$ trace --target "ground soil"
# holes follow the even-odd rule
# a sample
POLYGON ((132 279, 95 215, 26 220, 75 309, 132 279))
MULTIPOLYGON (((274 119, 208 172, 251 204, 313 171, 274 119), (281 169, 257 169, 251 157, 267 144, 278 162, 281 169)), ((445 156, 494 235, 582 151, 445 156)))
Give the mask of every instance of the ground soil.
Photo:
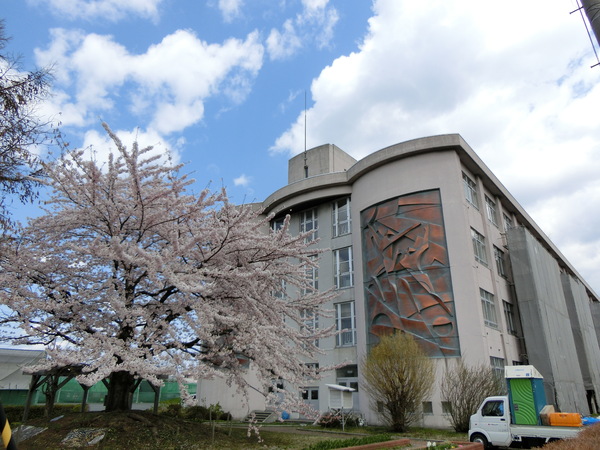
MULTIPOLYGON (((215 426, 208 422, 197 422, 166 415, 156 415, 146 411, 132 411, 130 412, 97 412, 79 413, 66 415, 57 420, 36 419, 28 421, 27 426, 45 430, 18 443, 19 450, 46 450, 70 448, 146 450, 159 449, 235 449, 274 448, 302 449, 312 443, 333 438, 330 434, 307 431, 282 433, 282 428, 260 430, 260 439, 253 433, 248 434, 248 426, 229 426, 225 422, 215 426), (64 441, 72 430, 82 430, 78 438, 64 441), (90 439, 101 434, 105 435, 100 441, 90 446, 85 446, 90 439), (92 434, 85 434, 84 430, 94 430, 92 434)), ((13 436, 19 438, 18 433, 13 425, 13 436)), ((285 427, 291 432, 295 427, 285 427)))
MULTIPOLYGON (((21 450, 48 450, 69 448, 146 450, 193 449, 213 450, 220 449, 236 450, 249 449, 280 449, 301 450, 318 441, 356 437, 356 430, 351 434, 333 430, 305 427, 300 424, 278 425, 265 424, 261 427, 259 439, 256 434, 248 433, 248 426, 243 424, 201 422, 183 419, 172 414, 164 414, 156 415, 148 411, 132 411, 128 412, 93 412, 68 414, 56 420, 37 419, 28 421, 26 425, 44 431, 19 443, 17 447, 21 450), (100 440, 90 446, 85 444, 95 437, 100 440), (66 439, 74 430, 78 430, 76 438, 66 439)), ((419 429, 414 429, 411 441, 413 448, 423 448, 429 439, 437 439, 431 435, 432 430, 422 430, 423 436, 419 435, 419 429)), ((372 433, 386 432, 382 430, 371 430, 372 433)), ((448 440, 448 437, 436 436, 441 440, 448 440)), ((11 424, 16 435, 15 424, 11 424)))

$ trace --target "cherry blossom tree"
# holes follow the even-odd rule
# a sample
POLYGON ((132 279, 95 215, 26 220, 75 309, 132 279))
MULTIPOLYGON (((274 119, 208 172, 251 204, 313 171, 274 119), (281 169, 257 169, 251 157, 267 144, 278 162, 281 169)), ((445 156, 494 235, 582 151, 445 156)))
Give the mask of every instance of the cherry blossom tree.
POLYGON ((306 270, 315 264, 317 250, 308 246, 305 234, 293 236, 288 232, 288 219, 282 228, 274 232, 256 205, 232 205, 224 192, 203 191, 197 196, 188 192, 194 181, 179 173, 182 167, 164 163, 164 157, 152 156, 151 148, 126 147, 106 125, 105 127, 117 150, 104 166, 86 157, 82 150, 71 152, 46 168, 53 192, 42 216, 32 219, 12 247, 2 249, 0 264, 0 301, 3 305, 3 338, 19 344, 44 344, 50 357, 38 369, 75 365, 81 366, 80 382, 90 385, 105 379, 108 385, 107 410, 128 410, 131 406, 131 395, 139 380, 145 379, 157 386, 166 376, 179 381, 221 375, 244 392, 247 361, 256 371, 262 384, 257 388, 267 395, 278 378, 286 380, 295 396, 306 378, 317 377, 304 362, 316 352, 315 340, 335 332, 330 329, 315 330, 302 326, 304 313, 325 314, 321 309, 331 294, 315 292, 306 277, 306 270))
POLYGON ((50 87, 51 75, 48 69, 39 69, 32 72, 21 72, 17 59, 4 52, 9 40, 5 33, 4 21, 0 19, 0 230, 11 228, 14 224, 10 217, 10 199, 14 198, 24 203, 37 198, 43 173, 36 154, 33 149, 43 143, 49 143, 53 137, 59 137, 59 132, 38 116, 36 109, 40 102, 47 97, 50 87))

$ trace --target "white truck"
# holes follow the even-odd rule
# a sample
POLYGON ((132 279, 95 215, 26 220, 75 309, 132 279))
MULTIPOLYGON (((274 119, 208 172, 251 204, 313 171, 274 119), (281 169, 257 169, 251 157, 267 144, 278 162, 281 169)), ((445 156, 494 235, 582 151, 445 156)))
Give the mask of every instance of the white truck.
POLYGON ((470 417, 469 436, 469 441, 482 443, 485 449, 494 446, 507 447, 517 443, 528 445, 541 445, 549 441, 574 437, 578 434, 582 427, 545 426, 539 425, 519 425, 511 424, 511 416, 508 396, 493 396, 485 399, 475 414, 470 417))

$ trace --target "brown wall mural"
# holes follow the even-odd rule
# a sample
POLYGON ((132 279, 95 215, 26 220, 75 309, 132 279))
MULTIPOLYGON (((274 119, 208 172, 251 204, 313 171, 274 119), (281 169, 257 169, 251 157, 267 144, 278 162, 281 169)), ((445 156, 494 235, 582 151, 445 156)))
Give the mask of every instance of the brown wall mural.
POLYGON ((361 222, 365 276, 365 293, 367 317, 368 345, 376 344, 381 336, 399 330, 413 335, 430 357, 460 356, 460 352, 446 240, 439 189, 400 196, 368 208, 361 213, 361 222))

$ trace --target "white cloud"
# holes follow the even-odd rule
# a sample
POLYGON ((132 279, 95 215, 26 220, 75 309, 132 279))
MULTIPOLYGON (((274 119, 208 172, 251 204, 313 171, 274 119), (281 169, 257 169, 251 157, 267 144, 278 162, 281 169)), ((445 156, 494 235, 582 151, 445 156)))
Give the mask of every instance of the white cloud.
MULTIPOLYGON (((570 260, 596 285, 600 285, 600 275, 593 275, 600 243, 600 187, 596 181, 600 172, 600 129, 597 125, 597 107, 600 103, 600 71, 588 68, 594 61, 590 45, 580 20, 570 15, 569 4, 539 0, 524 2, 510 0, 492 5, 476 0, 413 2, 378 0, 374 2, 374 14, 369 21, 369 31, 356 52, 337 58, 312 81, 311 92, 314 105, 307 113, 308 147, 328 142, 334 143, 357 158, 389 145, 413 138, 444 133, 460 133, 490 167, 570 260), (590 245, 582 247, 582 238, 590 245), (581 239, 568 237, 582 234, 581 239)), ((300 111, 297 119, 274 143, 271 151, 298 154, 304 145, 304 114, 300 111)))
POLYGON ((334 28, 339 19, 339 15, 334 7, 328 7, 328 0, 302 0, 302 11, 295 18, 286 20, 282 25, 281 30, 274 28, 271 30, 267 39, 267 48, 270 59, 275 60, 285 59, 293 55, 308 43, 314 42, 318 48, 326 47, 332 39, 334 28))
POLYGON ((241 15, 241 9, 243 5, 243 0, 218 0, 218 7, 222 14, 225 22, 229 23, 241 15))
POLYGON ((306 11, 315 11, 324 9, 327 5, 329 1, 330 0, 302 0, 302 3, 306 11))
POLYGON ((301 0, 304 8, 302 13, 296 19, 297 25, 302 25, 307 28, 311 29, 318 48, 326 47, 332 39, 334 28, 339 19, 338 11, 333 7, 329 8, 327 7, 329 0, 301 0))
POLYGON ((302 42, 296 31, 292 20, 288 19, 284 24, 281 31, 276 29, 272 29, 266 41, 267 49, 271 59, 276 60, 283 59, 292 55, 300 48, 302 47, 302 42))
POLYGON ((165 135, 181 130, 203 119, 205 99, 222 94, 235 103, 243 102, 249 91, 252 83, 263 63, 263 49, 256 32, 249 34, 245 40, 229 39, 220 44, 210 44, 199 39, 189 31, 179 30, 167 36, 159 43, 152 46, 143 54, 132 54, 110 36, 68 31, 59 29, 52 32, 52 39, 47 49, 36 51, 37 62, 43 66, 55 61, 58 68, 57 74, 56 94, 46 109, 50 111, 63 111, 63 125, 80 125, 97 121, 98 115, 115 110, 116 99, 126 100, 126 107, 135 114, 140 122, 147 121, 149 127, 165 135), (127 96, 119 96, 126 86, 128 90, 127 96))
POLYGON ((157 22, 159 15, 159 7, 163 0, 28 0, 28 2, 34 5, 45 5, 51 13, 72 20, 81 19, 90 20, 102 19, 115 22, 129 15, 137 15, 143 18, 150 19, 157 22))
POLYGON ((245 187, 249 185, 251 181, 251 178, 244 174, 243 174, 238 177, 234 179, 234 185, 237 186, 241 186, 245 187))

